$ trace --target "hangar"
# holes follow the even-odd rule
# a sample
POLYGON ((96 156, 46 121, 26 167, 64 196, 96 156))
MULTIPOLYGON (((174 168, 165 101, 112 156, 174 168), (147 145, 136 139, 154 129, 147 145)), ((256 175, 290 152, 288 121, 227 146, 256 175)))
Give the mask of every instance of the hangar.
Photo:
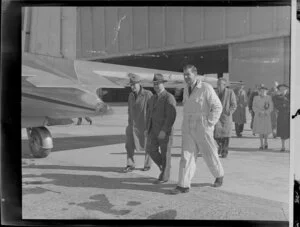
MULTIPOLYGON (((29 7, 23 8, 23 21, 22 25, 23 39, 23 51, 50 56, 103 62, 176 71, 181 71, 184 64, 196 64, 200 74, 215 74, 219 77, 228 74, 231 81, 244 81, 246 89, 253 88, 255 84, 264 83, 267 87, 271 87, 274 81, 289 83, 290 75, 290 22, 291 6, 270 6, 266 7, 29 7)), ((126 102, 129 89, 121 89, 115 97, 111 95, 106 97, 107 101, 117 100, 126 102)))

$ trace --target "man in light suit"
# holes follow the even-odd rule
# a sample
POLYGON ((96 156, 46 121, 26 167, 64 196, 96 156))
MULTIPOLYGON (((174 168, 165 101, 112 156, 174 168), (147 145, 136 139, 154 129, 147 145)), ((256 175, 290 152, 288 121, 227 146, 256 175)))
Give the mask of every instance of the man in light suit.
POLYGON ((184 79, 187 85, 184 90, 184 99, 182 130, 182 150, 179 171, 179 177, 177 187, 170 191, 171 194, 176 194, 189 192, 192 179, 196 171, 196 162, 199 151, 201 152, 204 160, 213 176, 215 177, 214 187, 220 187, 223 182, 224 171, 218 155, 218 148, 213 136, 214 128, 215 125, 218 121, 222 112, 222 105, 216 93, 211 85, 202 81, 197 78, 197 70, 195 66, 191 65, 184 66, 184 79))
POLYGON ((173 125, 175 121, 176 117, 176 101, 173 95, 166 91, 164 87, 164 82, 166 82, 161 74, 154 74, 153 84, 156 94, 152 96, 148 103, 147 110, 147 119, 145 135, 147 136, 146 152, 149 153, 152 159, 156 164, 159 168, 161 172, 158 178, 154 183, 158 184, 163 183, 168 181, 170 176, 171 160, 171 151, 173 131, 173 125))

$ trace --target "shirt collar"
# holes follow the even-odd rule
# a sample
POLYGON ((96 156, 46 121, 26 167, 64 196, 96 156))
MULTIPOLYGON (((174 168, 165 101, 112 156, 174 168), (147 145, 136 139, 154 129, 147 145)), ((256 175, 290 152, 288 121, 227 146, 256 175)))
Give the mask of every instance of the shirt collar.
POLYGON ((195 83, 197 84, 193 84, 196 86, 194 87, 200 88, 202 86, 202 82, 201 78, 197 78, 195 83))
POLYGON ((167 90, 163 89, 160 93, 157 94, 159 98, 162 94, 165 94, 163 93, 167 90))

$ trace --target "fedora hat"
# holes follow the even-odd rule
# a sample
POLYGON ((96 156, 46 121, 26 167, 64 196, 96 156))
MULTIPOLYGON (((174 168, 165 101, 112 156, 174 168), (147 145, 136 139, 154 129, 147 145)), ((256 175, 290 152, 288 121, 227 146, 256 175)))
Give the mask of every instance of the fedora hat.
POLYGON ((281 88, 279 87, 284 87, 288 89, 290 87, 285 84, 281 84, 276 87, 279 89, 281 88))
POLYGON ((260 84, 259 88, 257 89, 262 90, 268 90, 267 86, 266 88, 264 84, 260 84))
POLYGON ((168 81, 164 79, 163 75, 159 73, 155 73, 154 75, 153 82, 156 83, 163 83, 168 81))
POLYGON ((140 76, 132 73, 128 73, 129 81, 129 85, 133 85, 134 84, 142 82, 141 81, 140 76))

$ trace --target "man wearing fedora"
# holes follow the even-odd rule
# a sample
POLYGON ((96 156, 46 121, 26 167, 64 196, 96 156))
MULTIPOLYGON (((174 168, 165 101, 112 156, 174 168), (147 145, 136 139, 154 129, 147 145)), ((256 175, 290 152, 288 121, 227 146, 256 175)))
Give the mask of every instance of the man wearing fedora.
POLYGON ((147 121, 145 134, 147 138, 146 152, 148 152, 153 160, 159 168, 161 172, 158 178, 154 183, 158 184, 163 183, 168 181, 170 176, 171 160, 171 151, 173 131, 173 125, 175 121, 176 117, 176 101, 173 95, 166 91, 163 83, 167 81, 163 79, 163 74, 155 74, 153 79, 153 83, 154 89, 156 94, 152 96, 148 103, 147 110, 147 121))
POLYGON ((182 133, 182 149, 179 170, 179 175, 177 187, 170 191, 171 194, 176 194, 189 192, 192 179, 196 171, 196 162, 198 154, 201 153, 204 160, 215 179, 214 187, 220 187, 223 182, 224 171, 218 155, 218 148, 213 136, 215 124, 219 121, 220 116, 222 112, 222 104, 216 93, 211 85, 202 81, 197 78, 197 68, 193 65, 186 65, 183 70, 184 79, 186 83, 183 100, 184 100, 183 112, 182 133))
POLYGON ((238 87, 234 90, 237 104, 237 107, 232 116, 233 121, 235 124, 235 129, 237 137, 242 137, 242 133, 244 129, 244 125, 246 122, 246 115, 247 99, 247 95, 245 90, 244 89, 244 82, 242 81, 240 81, 240 83, 238 87))
MULTIPOLYGON (((143 88, 140 83, 140 77, 137 75, 129 72, 128 77, 131 79, 129 84, 132 90, 133 91, 129 94, 128 103, 128 125, 126 129, 126 142, 125 146, 127 153, 127 165, 123 172, 130 172, 135 169, 134 154, 135 150, 139 151, 144 150, 146 141, 144 133, 146 126, 146 110, 148 102, 152 96, 152 92, 143 88)), ((146 151, 143 171, 148 171, 151 166, 151 159, 148 153, 146 151)))

